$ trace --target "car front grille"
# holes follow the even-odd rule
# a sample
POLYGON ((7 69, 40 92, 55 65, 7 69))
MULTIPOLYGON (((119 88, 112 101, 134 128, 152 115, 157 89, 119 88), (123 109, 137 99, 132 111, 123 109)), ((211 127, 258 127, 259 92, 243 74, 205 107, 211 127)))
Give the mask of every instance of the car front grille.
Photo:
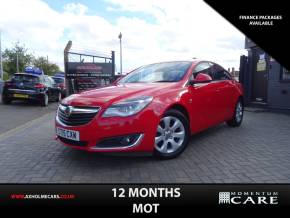
POLYGON ((77 107, 64 105, 60 105, 58 109, 57 116, 58 120, 63 124, 67 125, 68 126, 77 126, 84 125, 90 122, 96 115, 100 109, 100 107, 77 107))

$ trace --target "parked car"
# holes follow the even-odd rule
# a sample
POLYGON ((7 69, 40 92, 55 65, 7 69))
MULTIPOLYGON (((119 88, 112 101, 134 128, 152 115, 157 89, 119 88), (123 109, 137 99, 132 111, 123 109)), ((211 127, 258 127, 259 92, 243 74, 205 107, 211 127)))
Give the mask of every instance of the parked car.
POLYGON ((65 78, 63 77, 52 76, 51 78, 53 79, 57 87, 59 87, 61 91, 62 98, 64 98, 66 95, 65 80, 65 78))
POLYGON ((10 104, 14 100, 35 100, 40 102, 41 106, 48 106, 48 101, 57 101, 57 102, 61 100, 61 92, 60 88, 56 87, 54 81, 49 76, 45 75, 41 75, 26 73, 15 73, 11 79, 5 82, 2 95, 2 102, 5 104, 10 104))
POLYGON ((94 152, 131 152, 135 151, 146 152, 152 152, 157 156, 164 159, 173 158, 182 153, 188 144, 191 135, 221 123, 225 122, 232 127, 240 126, 243 118, 243 93, 241 84, 234 80, 226 70, 217 64, 207 61, 191 60, 193 61, 180 61, 156 63, 141 67, 133 71, 123 78, 116 84, 108 87, 87 91, 67 97, 60 104, 57 112, 55 124, 57 137, 63 144, 78 149, 94 152))

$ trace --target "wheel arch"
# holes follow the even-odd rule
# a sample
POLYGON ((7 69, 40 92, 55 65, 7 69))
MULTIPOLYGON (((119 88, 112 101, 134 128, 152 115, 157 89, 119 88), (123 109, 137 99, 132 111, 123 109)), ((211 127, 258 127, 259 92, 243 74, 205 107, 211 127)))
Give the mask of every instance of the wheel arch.
POLYGON ((184 114, 184 115, 187 119, 190 124, 190 117, 188 112, 186 108, 187 107, 185 107, 181 104, 176 103, 174 104, 169 106, 164 112, 164 113, 169 110, 172 109, 173 109, 177 110, 183 114, 184 114))

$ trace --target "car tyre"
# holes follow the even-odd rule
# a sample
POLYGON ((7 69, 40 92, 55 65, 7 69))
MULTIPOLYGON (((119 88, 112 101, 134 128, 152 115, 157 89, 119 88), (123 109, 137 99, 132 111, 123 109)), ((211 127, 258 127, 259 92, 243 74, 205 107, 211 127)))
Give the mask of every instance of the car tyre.
POLYGON ((180 155, 185 149, 189 142, 190 137, 190 133, 189 122, 187 118, 184 114, 179 111, 174 109, 169 109, 164 115, 161 119, 158 125, 156 134, 155 138, 154 151, 154 156, 160 159, 171 159, 176 157, 180 155))
POLYGON ((243 102, 241 98, 240 97, 235 106, 235 108, 234 113, 231 120, 228 120, 226 123, 231 127, 239 127, 241 125, 243 118, 244 111, 244 107, 243 102))
POLYGON ((5 104, 11 104, 12 100, 4 95, 2 95, 2 103, 5 104))
POLYGON ((48 105, 48 100, 49 102, 48 95, 46 94, 44 94, 41 100, 41 106, 43 107, 47 107, 48 105))

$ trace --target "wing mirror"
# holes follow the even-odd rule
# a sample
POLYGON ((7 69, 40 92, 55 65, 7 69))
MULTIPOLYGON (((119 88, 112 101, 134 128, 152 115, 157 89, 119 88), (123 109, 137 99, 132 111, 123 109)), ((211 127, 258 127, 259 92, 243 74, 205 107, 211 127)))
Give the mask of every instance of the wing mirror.
POLYGON ((212 77, 208 75, 203 73, 199 73, 196 77, 195 79, 190 81, 190 85, 192 85, 200 83, 208 83, 212 81, 212 77))

